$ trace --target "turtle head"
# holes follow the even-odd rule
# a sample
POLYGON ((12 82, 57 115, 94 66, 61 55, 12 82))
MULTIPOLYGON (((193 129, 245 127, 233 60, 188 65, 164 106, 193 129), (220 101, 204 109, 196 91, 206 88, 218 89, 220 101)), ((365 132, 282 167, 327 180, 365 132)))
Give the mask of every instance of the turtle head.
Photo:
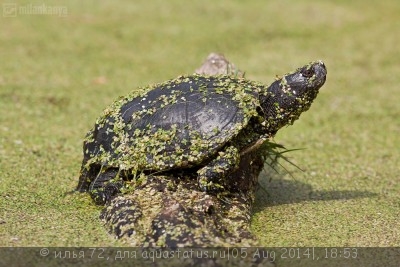
POLYGON ((282 126, 289 124, 293 124, 299 117, 301 113, 309 109, 319 90, 325 82, 327 73, 326 67, 322 61, 314 61, 300 68, 293 72, 289 73, 278 79, 268 87, 264 95, 260 96, 260 103, 262 112, 265 119, 263 123, 267 130, 269 135, 273 136, 282 126))

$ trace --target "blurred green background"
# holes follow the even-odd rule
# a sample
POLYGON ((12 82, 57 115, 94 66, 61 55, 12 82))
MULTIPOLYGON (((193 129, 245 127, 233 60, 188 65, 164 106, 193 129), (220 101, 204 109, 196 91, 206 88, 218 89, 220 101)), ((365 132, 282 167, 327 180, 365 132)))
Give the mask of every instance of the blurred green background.
POLYGON ((376 1, 369 0, 341 1, 282 0, 216 1, 141 0, 129 1, 10 1, 0 1, 0 119, 0 246, 99 246, 128 245, 109 236, 98 217, 100 211, 85 194, 66 194, 76 187, 82 155, 82 139, 105 107, 118 97, 147 84, 160 82, 195 70, 210 52, 220 52, 246 72, 246 78, 271 83, 277 75, 281 75, 313 60, 322 59, 327 64, 328 78, 313 106, 293 125, 280 131, 274 139, 288 148, 306 148, 289 154, 292 161, 305 171, 300 171, 282 162, 291 175, 282 169, 280 175, 266 170, 260 179, 263 190, 259 191, 253 214, 252 229, 264 246, 400 246, 400 169, 399 165, 400 129, 400 55, 399 51, 400 5, 398 0, 376 1), (40 6, 46 9, 45 14, 37 14, 40 6))

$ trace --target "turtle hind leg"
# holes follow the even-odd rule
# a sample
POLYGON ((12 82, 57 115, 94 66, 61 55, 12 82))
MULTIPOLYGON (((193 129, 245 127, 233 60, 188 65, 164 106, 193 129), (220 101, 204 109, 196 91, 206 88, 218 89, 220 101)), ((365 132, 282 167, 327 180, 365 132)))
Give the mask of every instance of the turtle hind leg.
POLYGON ((224 182, 224 178, 228 176, 228 174, 232 172, 239 167, 240 155, 238 149, 233 146, 229 146, 224 150, 220 151, 218 156, 205 166, 197 171, 198 177, 198 184, 201 191, 209 192, 212 191, 219 191, 223 186, 224 182))
POLYGON ((119 177, 119 169, 108 169, 98 174, 98 175, 91 184, 89 188, 89 193, 94 201, 98 205, 103 205, 111 200, 115 196, 119 193, 124 184, 122 178, 119 177))

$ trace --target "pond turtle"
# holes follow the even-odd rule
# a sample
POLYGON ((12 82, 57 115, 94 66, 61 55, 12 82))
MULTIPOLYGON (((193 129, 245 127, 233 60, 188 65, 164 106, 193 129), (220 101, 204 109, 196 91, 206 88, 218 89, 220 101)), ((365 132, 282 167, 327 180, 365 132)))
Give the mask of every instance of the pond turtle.
POLYGON ((199 75, 181 76, 172 80, 137 90, 121 98, 105 109, 103 115, 98 118, 93 129, 86 135, 83 146, 83 160, 77 190, 81 192, 88 191, 97 204, 104 204, 120 191, 125 180, 136 179, 142 175, 157 174, 185 170, 196 173, 200 190, 207 191, 218 190, 221 186, 220 181, 237 168, 241 156, 259 146, 278 131, 282 126, 293 123, 304 111, 308 110, 326 79, 326 67, 322 61, 314 61, 276 80, 269 86, 243 78, 226 75, 211 76, 199 75))

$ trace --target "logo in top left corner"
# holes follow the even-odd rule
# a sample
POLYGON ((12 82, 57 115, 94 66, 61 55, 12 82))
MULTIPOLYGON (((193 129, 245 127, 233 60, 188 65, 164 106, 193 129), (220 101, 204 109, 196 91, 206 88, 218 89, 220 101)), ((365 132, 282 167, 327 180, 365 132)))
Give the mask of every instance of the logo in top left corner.
POLYGON ((4 3, 2 4, 3 12, 3 17, 16 17, 17 15, 17 4, 15 3, 4 3))

